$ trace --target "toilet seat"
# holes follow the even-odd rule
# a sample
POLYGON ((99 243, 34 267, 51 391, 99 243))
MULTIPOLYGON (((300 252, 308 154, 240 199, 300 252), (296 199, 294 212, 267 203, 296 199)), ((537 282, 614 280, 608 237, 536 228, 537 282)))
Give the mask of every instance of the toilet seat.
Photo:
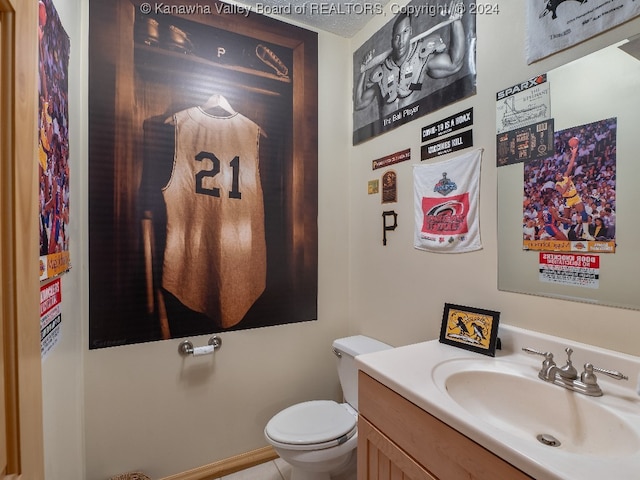
POLYGON ((281 411, 270 420, 265 428, 265 433, 274 445, 297 450, 316 450, 340 445, 345 442, 357 432, 357 416, 343 404, 327 400, 316 400, 296 404, 281 411))

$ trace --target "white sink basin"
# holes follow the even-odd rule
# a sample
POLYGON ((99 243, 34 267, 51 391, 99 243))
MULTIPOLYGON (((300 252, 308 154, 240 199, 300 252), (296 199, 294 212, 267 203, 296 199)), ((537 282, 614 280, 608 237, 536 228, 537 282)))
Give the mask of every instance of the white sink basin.
POLYGON ((638 435, 622 417, 598 403, 598 399, 591 398, 542 381, 527 368, 511 362, 495 360, 482 361, 465 359, 445 362, 434 368, 433 377, 438 387, 475 419, 534 443, 541 443, 549 447, 582 455, 611 456, 625 456, 637 452, 640 446, 638 435))
POLYGON ((609 478, 617 480, 637 479, 640 471, 640 397, 636 391, 636 380, 640 375, 640 358, 501 324, 499 332, 504 349, 497 352, 495 359, 434 341, 419 343, 380 352, 358 356, 356 362, 360 369, 421 408, 536 479, 553 480, 597 480, 609 478), (566 347, 572 347, 574 365, 579 372, 586 361, 599 367, 620 371, 633 380, 619 381, 598 374, 598 381, 604 393, 602 397, 590 397, 538 379, 543 358, 522 353, 523 346, 554 353, 556 362, 561 366, 564 362, 563 352, 566 347), (543 443, 536 438, 544 434, 543 443), (557 441, 560 446, 551 446, 557 441))

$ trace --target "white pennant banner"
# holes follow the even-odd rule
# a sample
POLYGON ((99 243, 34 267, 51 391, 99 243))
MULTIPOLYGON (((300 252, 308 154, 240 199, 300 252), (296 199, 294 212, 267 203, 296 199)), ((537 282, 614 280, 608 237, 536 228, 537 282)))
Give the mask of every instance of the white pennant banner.
POLYGON ((529 64, 592 37, 640 15, 640 0, 555 0, 539 1, 527 0, 526 60, 529 64))
POLYGON ((479 224, 479 198, 480 168, 483 149, 479 149, 438 163, 414 165, 415 232, 414 247, 423 250, 441 253, 462 253, 482 249, 479 224))

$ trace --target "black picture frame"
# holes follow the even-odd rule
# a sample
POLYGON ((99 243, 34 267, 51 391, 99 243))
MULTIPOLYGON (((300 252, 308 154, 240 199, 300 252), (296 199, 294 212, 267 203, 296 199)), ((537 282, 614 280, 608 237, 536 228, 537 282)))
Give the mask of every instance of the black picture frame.
POLYGON ((444 308, 439 341, 443 343, 484 355, 495 357, 500 312, 473 307, 445 303, 444 308))

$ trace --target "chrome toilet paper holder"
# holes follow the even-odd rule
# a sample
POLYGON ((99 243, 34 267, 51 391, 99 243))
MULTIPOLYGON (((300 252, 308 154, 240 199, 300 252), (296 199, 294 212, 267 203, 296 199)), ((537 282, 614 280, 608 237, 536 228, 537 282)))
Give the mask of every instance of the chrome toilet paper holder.
POLYGON ((220 348, 222 344, 222 339, 214 334, 209 340, 207 346, 198 347, 194 347, 193 343, 189 340, 184 340, 179 344, 178 351, 181 356, 186 356, 191 355, 196 356, 208 354, 212 353, 216 350, 220 348))

